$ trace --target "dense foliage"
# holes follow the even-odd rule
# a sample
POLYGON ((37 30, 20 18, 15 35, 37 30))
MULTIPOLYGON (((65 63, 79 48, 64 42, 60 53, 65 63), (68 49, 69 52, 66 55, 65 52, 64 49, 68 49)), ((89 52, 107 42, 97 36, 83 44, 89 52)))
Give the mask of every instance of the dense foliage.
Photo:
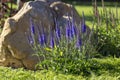
POLYGON ((114 66, 108 64, 108 63, 104 65, 102 64, 98 64, 95 60, 94 62, 93 58, 103 58, 109 56, 115 57, 119 57, 120 52, 119 54, 120 47, 119 49, 120 40, 119 27, 119 23, 118 12, 116 8, 116 14, 111 11, 113 10, 108 10, 103 6, 101 12, 97 7, 97 3, 95 2, 93 9, 93 25, 89 34, 87 32, 87 27, 85 24, 84 12, 83 14, 82 12, 82 17, 83 21, 81 22, 80 26, 76 26, 74 23, 74 19, 70 19, 70 17, 66 22, 67 26, 66 24, 65 32, 66 33, 62 34, 62 29, 59 27, 57 22, 55 18, 56 23, 56 27, 55 31, 49 30, 50 34, 49 36, 45 36, 44 29, 42 29, 43 32, 41 33, 38 31, 37 35, 34 28, 34 23, 31 19, 31 24, 30 28, 31 32, 28 39, 31 45, 36 52, 38 56, 42 56, 44 57, 44 61, 42 61, 36 66, 38 66, 42 69, 46 69, 51 70, 58 72, 73 74, 80 74, 86 76, 91 74, 91 72, 98 73, 98 74, 102 74, 101 71, 103 68, 103 71, 108 71, 106 70, 111 69, 110 73, 111 72, 116 70, 120 71, 119 70, 118 66, 115 70, 114 66))
MULTIPOLYGON (((72 1, 84 2, 91 2, 92 0, 64 0, 70 2, 70 1, 74 2, 72 1)), ((103 0, 106 1, 113 2, 116 1, 120 1, 118 0, 103 0)), ((98 0, 96 1, 100 1, 102 0, 98 0)), ((65 1, 63 0, 61 0, 63 1, 65 1)))
POLYGON ((98 50, 98 51, 101 55, 106 56, 120 57, 120 33, 119 35, 120 31, 120 20, 118 16, 119 16, 119 12, 117 7, 116 6, 116 10, 114 13, 112 9, 108 9, 105 7, 104 6, 102 10, 99 10, 97 7, 97 5, 95 5, 94 9, 93 13, 94 11, 94 20, 96 28, 96 33, 95 31, 97 40, 98 48, 97 46, 98 50))
MULTIPOLYGON (((80 73, 81 75, 67 74, 62 73, 62 72, 47 70, 42 70, 32 71, 19 68, 21 69, 15 69, 3 67, 0 67, 0 79, 5 80, 119 80, 120 78, 120 59, 107 58, 105 59, 93 59, 87 62, 86 61, 84 62, 85 61, 75 64, 77 65, 74 64, 72 64, 71 67, 73 67, 73 70, 75 66, 78 70, 77 73, 80 69, 80 73), (87 74, 86 76, 84 75, 83 77, 83 74, 87 74), (78 65, 76 64, 78 64, 80 65, 78 65), (88 64, 85 64, 86 63, 88 64), (88 75, 89 74, 91 75, 88 75)), ((58 67, 60 66, 59 64, 58 67)))

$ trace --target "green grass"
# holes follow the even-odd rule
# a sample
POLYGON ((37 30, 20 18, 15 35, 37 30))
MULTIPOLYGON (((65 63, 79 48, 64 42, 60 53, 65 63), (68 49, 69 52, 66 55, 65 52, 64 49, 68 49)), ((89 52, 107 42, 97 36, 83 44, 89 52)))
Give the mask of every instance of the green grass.
POLYGON ((11 8, 11 5, 13 9, 16 9, 17 8, 16 4, 14 4, 8 3, 9 8, 11 8))
POLYGON ((104 65, 102 66, 106 67, 107 70, 106 71, 101 69, 102 73, 103 74, 97 74, 91 71, 91 75, 87 76, 78 75, 68 74, 64 74, 60 72, 56 72, 48 70, 41 70, 35 71, 25 70, 21 68, 17 69, 8 68, 4 67, 0 67, 0 79, 5 80, 119 80, 120 78, 120 59, 116 58, 107 58, 105 59, 92 59, 97 62, 95 63, 98 63, 98 65, 104 65), (119 71, 114 70, 116 71, 110 72, 111 70, 112 69, 108 67, 111 66, 113 67, 111 68, 117 68, 118 70, 119 71))
POLYGON ((77 6, 79 5, 75 6, 76 10, 78 11, 79 15, 82 15, 83 10, 84 11, 86 22, 87 25, 93 25, 91 24, 92 18, 92 6, 77 6))
POLYGON ((39 71, 29 71, 22 69, 14 69, 14 70, 10 68, 8 68, 0 67, 0 79, 5 80, 76 80, 74 79, 80 80, 84 78, 81 76, 76 76, 70 75, 60 74, 59 72, 59 74, 52 71, 45 70, 39 71))
MULTIPOLYGON (((80 6, 81 5, 75 5, 76 10, 78 11, 79 15, 82 15, 83 10, 84 11, 86 22, 87 25, 92 26, 93 18, 92 20, 93 16, 92 18, 93 14, 93 6, 88 6, 84 5, 80 6)), ((116 8, 114 6, 107 6, 107 8, 106 6, 107 10, 112 10, 116 15, 116 8)), ((118 14, 120 19, 120 14, 119 16, 120 12, 120 7, 117 8, 118 10, 118 14)), ((100 6, 98 6, 98 8, 101 12, 102 11, 102 7, 100 6)))

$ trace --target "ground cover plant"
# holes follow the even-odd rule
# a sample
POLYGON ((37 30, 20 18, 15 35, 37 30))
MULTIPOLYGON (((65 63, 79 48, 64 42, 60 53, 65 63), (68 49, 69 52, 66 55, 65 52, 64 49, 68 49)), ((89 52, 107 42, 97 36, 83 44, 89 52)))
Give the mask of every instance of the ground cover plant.
MULTIPOLYGON (((110 6, 106 7, 105 6, 104 4, 106 3, 102 3, 102 5, 97 6, 97 4, 95 4, 92 6, 85 6, 85 8, 84 7, 83 5, 82 8, 78 8, 78 6, 76 6, 76 8, 80 13, 80 10, 84 10, 87 16, 86 17, 86 18, 88 21, 86 24, 90 25, 91 27, 93 23, 95 28, 96 26, 96 29, 98 36, 97 35, 98 39, 99 37, 98 42, 99 47, 98 52, 99 50, 101 54, 105 56, 105 55, 108 56, 115 56, 119 57, 119 35, 120 37, 119 31, 120 25, 119 16, 120 18, 119 13, 120 13, 119 10, 120 9, 118 4, 117 6, 118 3, 112 3, 117 5, 113 5, 117 7, 115 7, 108 5, 110 6), (95 11, 96 14, 92 14, 93 10, 94 8, 94 12, 96 9, 96 13, 95 11), (84 9, 86 8, 88 9, 84 9)), ((80 14, 81 16, 81 13, 80 14)))
MULTIPOLYGON (((30 27, 31 33, 30 37, 31 35, 32 39, 28 41, 32 42, 32 45, 35 50, 35 51, 39 51, 38 54, 38 56, 44 56, 44 61, 40 62, 39 66, 43 68, 44 69, 53 70, 57 72, 62 71, 60 72, 66 73, 70 73, 79 75, 80 74, 86 75, 90 75, 91 72, 93 67, 92 68, 89 66, 90 63, 95 61, 91 61, 92 58, 96 58, 97 57, 102 58, 106 56, 119 57, 119 45, 118 47, 119 41, 119 31, 115 31, 118 30, 119 30, 119 23, 118 12, 116 8, 116 14, 114 13, 110 10, 108 10, 104 7, 102 7, 102 11, 97 8, 97 3, 95 2, 93 6, 93 26, 90 33, 88 35, 86 31, 87 29, 85 22, 84 13, 82 13, 83 22, 81 23, 79 27, 76 27, 76 25, 74 25, 74 19, 66 21, 67 23, 65 32, 65 36, 61 34, 61 30, 57 25, 57 20, 56 23, 56 27, 55 32, 50 32, 50 35, 48 41, 45 40, 46 36, 44 33, 44 32, 41 34, 37 34, 41 36, 37 38, 38 41, 34 40, 36 37, 34 28, 34 24, 30 27), (33 46, 36 42, 40 42, 40 47, 38 44, 33 46), (95 34, 94 36, 90 36, 94 34, 95 34), (88 66, 90 67, 88 68, 87 68, 88 66), (99 12, 101 11, 101 13, 99 12)), ((96 66, 95 66, 96 68, 98 67, 96 66)), ((100 71, 102 68, 100 69, 99 67, 100 71)), ((97 71, 99 72, 98 69, 97 71)))
POLYGON ((0 67, 0 79, 5 80, 119 80, 120 78, 120 59, 116 58, 106 58, 104 59, 95 59, 91 60, 93 61, 92 63, 88 63, 87 65, 89 64, 89 66, 88 67, 84 66, 83 68, 87 69, 86 68, 90 71, 89 67, 90 69, 90 66, 92 70, 93 69, 91 72, 91 74, 87 76, 83 76, 81 73, 81 75, 69 74, 71 73, 65 74, 61 72, 57 72, 49 70, 39 70, 35 71, 27 70, 20 68, 21 69, 16 69, 5 67, 0 67))
POLYGON ((61 33, 61 29, 57 27, 54 33, 50 32, 50 36, 46 44, 44 32, 38 36, 38 39, 35 39, 34 29, 33 25, 30 27, 31 33, 33 35, 29 35, 33 38, 33 42, 31 39, 30 42, 34 45, 33 49, 37 50, 38 56, 44 56, 44 61, 35 66, 39 66, 42 70, 35 71, 31 71, 23 69, 16 69, 0 67, 0 78, 4 80, 32 80, 62 80, 112 80, 119 80, 120 78, 120 59, 115 57, 119 57, 119 52, 120 36, 119 32, 120 24, 119 16, 117 17, 116 17, 119 12, 119 7, 117 11, 116 8, 109 10, 109 9, 103 12, 100 12, 103 8, 98 8, 99 9, 99 16, 95 14, 97 12, 97 5, 94 5, 96 10, 94 14, 91 6, 90 12, 85 8, 89 8, 88 7, 78 6, 77 4, 76 8, 80 14, 83 18, 83 22, 87 21, 88 19, 87 24, 90 25, 90 26, 93 31, 88 35, 86 32, 86 28, 85 23, 81 23, 80 27, 78 27, 77 31, 75 30, 76 26, 73 24, 74 20, 69 20, 66 29, 66 35, 62 35, 61 33), (37 40, 38 40, 39 45, 35 45, 35 44, 37 40), (94 31, 95 34, 94 39, 92 35, 94 31), (90 37, 86 41, 86 35, 90 37), (91 41, 94 41, 95 44, 91 44, 91 41), (83 35, 78 35, 78 33, 80 33, 83 35), (83 11, 80 10, 83 9, 83 11))

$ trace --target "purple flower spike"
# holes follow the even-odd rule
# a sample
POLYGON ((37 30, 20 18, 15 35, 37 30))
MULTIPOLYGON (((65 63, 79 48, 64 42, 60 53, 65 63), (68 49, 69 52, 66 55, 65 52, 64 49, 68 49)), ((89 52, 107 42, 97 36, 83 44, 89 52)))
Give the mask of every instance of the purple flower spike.
POLYGON ((82 33, 85 33, 86 31, 86 25, 84 24, 83 23, 81 27, 82 29, 82 33))
POLYGON ((39 42, 41 46, 44 46, 45 42, 46 44, 46 39, 44 34, 40 35, 39 36, 39 42))
POLYGON ((72 19, 72 33, 74 36, 78 34, 77 33, 76 27, 74 23, 74 19, 72 19))
POLYGON ((70 37, 70 30, 67 26, 66 28, 66 38, 69 39, 70 37))
POLYGON ((58 23, 56 18, 54 19, 55 23, 55 26, 56 30, 55 30, 58 41, 59 40, 61 39, 61 32, 59 26, 58 28, 58 23))
POLYGON ((79 36, 76 43, 76 47, 79 48, 82 46, 82 41, 80 37, 79 36))
POLYGON ((54 41, 53 37, 51 37, 50 42, 50 47, 53 48, 54 48, 54 44, 55 46, 54 41))
POLYGON ((30 28, 32 33, 35 34, 35 27, 31 19, 30 20, 30 28))
POLYGON ((53 48, 54 48, 55 45, 54 40, 53 32, 51 32, 50 35, 50 47, 53 48))
POLYGON ((56 35, 59 40, 61 39, 61 35, 60 28, 58 27, 56 27, 56 35))
POLYGON ((76 36, 77 34, 76 28, 75 25, 72 25, 71 32, 72 30, 71 34, 72 32, 72 36, 76 36))
POLYGON ((82 17, 83 17, 82 21, 83 19, 81 27, 82 29, 82 33, 85 33, 86 32, 86 28, 85 21, 84 12, 82 12, 82 17))
POLYGON ((33 23, 31 26, 31 31, 34 35, 35 33, 35 29, 33 23))

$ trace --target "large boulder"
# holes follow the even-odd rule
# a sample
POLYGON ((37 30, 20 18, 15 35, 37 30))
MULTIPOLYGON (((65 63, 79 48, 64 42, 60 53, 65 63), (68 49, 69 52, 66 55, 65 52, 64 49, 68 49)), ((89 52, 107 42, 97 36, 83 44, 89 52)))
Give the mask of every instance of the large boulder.
MULTIPOLYGON (((26 34, 27 33, 31 33, 30 29, 29 29, 31 25, 31 21, 34 25, 35 29, 36 30, 44 28, 44 30, 48 36, 49 29, 54 29, 55 27, 55 20, 56 18, 59 24, 59 25, 65 27, 65 25, 64 21, 68 19, 69 18, 65 18, 69 15, 66 14, 70 14, 71 18, 73 16, 75 24, 79 25, 79 22, 81 22, 81 19, 76 11, 72 5, 66 4, 62 2, 56 1, 50 4, 50 5, 46 2, 37 0, 35 1, 31 1, 24 4, 24 5, 16 15, 12 17, 7 19, 5 22, 4 27, 2 33, 0 37, 0 65, 3 66, 8 66, 17 68, 20 67, 24 67, 28 69, 36 69, 35 65, 40 61, 43 60, 43 57, 39 57, 33 54, 36 54, 33 49, 29 44, 26 34)), ((41 29, 40 31, 42 31, 41 29)))
POLYGON ((19 67, 24 67, 30 69, 35 69, 35 65, 39 62, 38 61, 42 59, 32 54, 35 54, 34 50, 33 50, 29 44, 25 34, 29 32, 29 28, 31 23, 30 24, 30 20, 31 18, 34 23, 34 24, 39 25, 41 22, 43 27, 48 29, 50 25, 51 26, 54 26, 53 15, 52 16, 52 11, 46 3, 39 1, 35 1, 33 2, 29 2, 25 4, 22 8, 16 15, 12 17, 7 19, 4 26, 2 33, 0 37, 0 65, 4 66, 19 67))
POLYGON ((81 18, 78 13, 75 9, 71 4, 67 4, 60 1, 56 1, 58 2, 53 2, 50 6, 56 13, 57 14, 57 18, 58 22, 61 21, 63 20, 61 19, 68 19, 68 16, 73 18, 75 23, 75 24, 79 25, 81 21, 81 18))
MULTIPOLYGON (((68 23, 65 23, 69 21, 68 20, 72 22, 76 27, 77 30, 82 29, 84 26, 81 28, 82 25, 85 24, 85 28, 86 32, 85 30, 86 34, 85 34, 87 38, 88 36, 91 32, 89 31, 91 31, 89 27, 86 25, 84 20, 86 20, 82 18, 84 18, 84 16, 82 17, 80 16, 74 7, 75 6, 73 6, 70 4, 65 3, 60 1, 56 1, 52 3, 51 2, 50 6, 55 12, 56 13, 55 17, 57 21, 58 26, 63 28, 62 29, 63 35, 64 33, 66 28, 66 24, 68 23)), ((81 36, 81 33, 80 34, 81 36)))

